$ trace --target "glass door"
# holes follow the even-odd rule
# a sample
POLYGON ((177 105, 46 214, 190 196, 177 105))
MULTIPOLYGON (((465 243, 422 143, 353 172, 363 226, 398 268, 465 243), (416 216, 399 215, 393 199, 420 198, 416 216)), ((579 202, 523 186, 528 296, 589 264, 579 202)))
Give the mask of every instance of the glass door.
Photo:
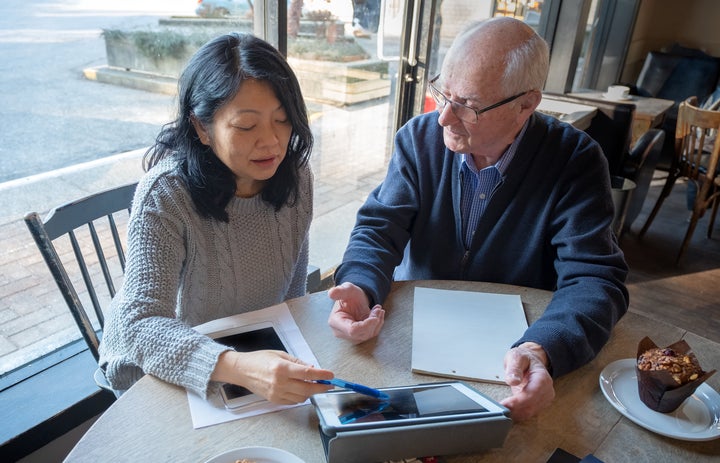
POLYGON ((401 24, 406 2, 399 0, 290 0, 287 5, 287 57, 298 78, 309 110, 315 142, 311 163, 315 177, 315 207, 310 239, 310 263, 320 268, 321 274, 329 274, 341 261, 358 210, 368 195, 384 178, 392 143, 394 108, 396 96, 401 24))

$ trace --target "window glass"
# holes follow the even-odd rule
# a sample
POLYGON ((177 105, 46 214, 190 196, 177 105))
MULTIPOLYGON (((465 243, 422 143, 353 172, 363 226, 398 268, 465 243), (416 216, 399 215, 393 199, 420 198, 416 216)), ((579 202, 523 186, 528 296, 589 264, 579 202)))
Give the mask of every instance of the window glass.
MULTIPOLYGON (((0 4, 0 45, 5 65, 0 76, 3 93, 0 115, 3 123, 3 154, 0 158, 0 199, 7 198, 0 227, 3 243, 12 243, 0 268, 0 375, 81 337, 50 274, 21 218, 26 211, 46 212, 53 206, 83 195, 136 180, 143 174, 140 159, 163 125, 174 118, 176 78, 195 49, 210 38, 229 31, 263 31, 254 22, 263 7, 263 0, 127 0, 119 3, 102 0, 68 0, 64 2, 35 1, 32 8, 14 1, 0 4)), ((389 24, 399 24, 404 10, 404 1, 288 0, 288 58, 300 81, 308 106, 316 145, 311 160, 315 176, 315 208, 311 236, 311 263, 326 273, 339 263, 359 206, 383 178, 388 158, 396 60, 377 56, 377 37, 382 13, 389 24)), ((385 43, 387 55, 397 56, 398 41, 385 43)), ((70 253, 69 243, 60 243, 61 253, 70 253)), ((79 295, 90 308, 86 294, 79 295)))

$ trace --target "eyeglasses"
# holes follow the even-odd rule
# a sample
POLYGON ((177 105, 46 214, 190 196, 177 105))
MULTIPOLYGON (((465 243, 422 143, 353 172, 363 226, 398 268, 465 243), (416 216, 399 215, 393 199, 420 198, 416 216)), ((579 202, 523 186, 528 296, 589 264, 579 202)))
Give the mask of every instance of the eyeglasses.
POLYGON ((451 110, 457 118, 465 122, 472 123, 476 123, 480 114, 506 104, 528 93, 528 91, 523 92, 510 97, 481 109, 477 109, 472 107, 452 100, 446 97, 434 84, 439 78, 439 75, 429 81, 429 86, 430 92, 437 105, 437 109, 442 111, 448 103, 451 105, 451 110))

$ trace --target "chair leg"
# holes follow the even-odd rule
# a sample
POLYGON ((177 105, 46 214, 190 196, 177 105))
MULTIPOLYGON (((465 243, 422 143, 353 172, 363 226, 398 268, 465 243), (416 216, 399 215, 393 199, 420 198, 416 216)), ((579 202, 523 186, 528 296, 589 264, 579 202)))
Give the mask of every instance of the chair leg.
POLYGON ((717 193, 713 200, 713 205, 712 212, 710 216, 708 228, 707 233, 707 238, 711 240, 714 226, 715 220, 720 202, 720 197, 717 193))
POLYGON ((691 239, 698 221, 702 215, 698 210, 697 206, 693 210, 693 214, 690 220, 690 225, 688 225, 688 230, 685 234, 685 238, 683 240, 682 246, 680 246, 680 251, 675 261, 675 265, 677 265, 690 244, 690 239, 691 239))
POLYGON ((650 214, 641 230, 638 235, 638 239, 642 238, 647 231, 654 219, 662 205, 664 201, 669 195, 673 187, 675 182, 678 177, 674 174, 670 173, 662 190, 651 213, 650 214))

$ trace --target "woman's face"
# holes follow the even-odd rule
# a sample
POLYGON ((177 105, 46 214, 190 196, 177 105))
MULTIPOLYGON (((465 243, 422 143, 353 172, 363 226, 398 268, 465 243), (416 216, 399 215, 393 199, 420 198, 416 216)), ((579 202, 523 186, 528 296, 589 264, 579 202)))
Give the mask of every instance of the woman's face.
POLYGON ((202 143, 210 147, 216 155, 235 175, 237 196, 252 197, 261 191, 266 180, 272 177, 285 157, 292 132, 292 127, 285 110, 268 82, 251 79, 243 82, 237 94, 216 112, 211 126, 205 127, 193 119, 193 123, 202 143))

